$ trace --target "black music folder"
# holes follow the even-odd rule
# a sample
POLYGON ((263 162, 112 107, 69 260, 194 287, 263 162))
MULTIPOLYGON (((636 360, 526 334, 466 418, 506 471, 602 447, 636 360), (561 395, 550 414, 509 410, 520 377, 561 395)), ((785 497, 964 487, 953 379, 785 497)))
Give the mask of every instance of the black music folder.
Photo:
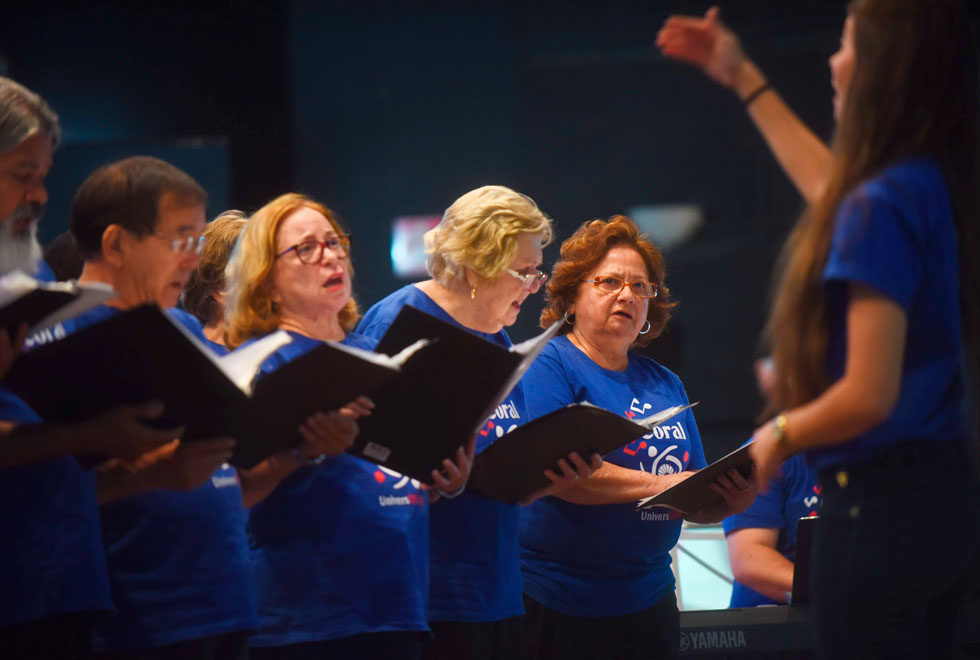
POLYGON ((3 382, 48 422, 73 422, 88 419, 116 405, 157 400, 164 402, 164 414, 151 424, 164 428, 183 425, 187 441, 228 435, 237 439, 232 464, 247 469, 272 454, 290 448, 299 442, 298 426, 314 412, 333 410, 397 377, 400 366, 416 345, 394 359, 328 341, 265 377, 255 378, 266 357, 291 339, 281 330, 220 358, 188 330, 156 306, 146 305, 126 311, 20 356, 3 382))
POLYGON ((697 512, 722 500, 721 496, 707 487, 719 476, 726 473, 731 469, 736 469, 746 480, 750 477, 752 470, 752 462, 749 452, 752 443, 749 442, 681 482, 654 496, 640 500, 637 505, 637 509, 647 509, 660 506, 670 508, 686 514, 697 512))
POLYGON ((114 290, 106 284, 79 284, 72 282, 41 282, 16 269, 0 277, 0 328, 5 329, 12 339, 21 325, 27 323, 29 327, 29 335, 81 314, 101 304, 115 296, 114 290))
POLYGON ((430 484, 432 470, 439 469, 443 460, 455 456, 456 450, 478 431, 518 381, 549 340, 555 335, 563 322, 557 322, 538 336, 507 349, 410 306, 404 306, 375 349, 381 353, 394 354, 421 339, 431 340, 406 361, 398 378, 370 394, 377 406, 371 416, 359 420, 360 431, 349 452, 430 484))
POLYGON ((642 419, 632 420, 583 401, 564 407, 535 419, 506 434, 476 457, 467 489, 489 498, 515 504, 551 484, 543 472, 547 468, 560 474, 556 462, 573 451, 578 452, 587 463, 593 452, 603 455, 649 433, 651 429, 696 404, 674 406, 642 419))

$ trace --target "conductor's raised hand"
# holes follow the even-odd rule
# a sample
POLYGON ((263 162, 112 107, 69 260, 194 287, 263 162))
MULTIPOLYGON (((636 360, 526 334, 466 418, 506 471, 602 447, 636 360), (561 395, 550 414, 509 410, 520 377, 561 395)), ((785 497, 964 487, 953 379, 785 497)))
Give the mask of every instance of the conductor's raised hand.
POLYGON ((657 35, 656 44, 665 55, 693 64, 714 80, 726 87, 735 88, 741 68, 747 60, 737 36, 720 21, 720 9, 716 6, 712 6, 703 17, 674 15, 669 17, 657 35))
POLYGON ((458 448, 454 460, 444 459, 442 465, 442 470, 432 470, 433 484, 434 488, 444 497, 454 497, 462 492, 469 477, 475 452, 476 437, 475 435, 468 440, 465 446, 458 448))

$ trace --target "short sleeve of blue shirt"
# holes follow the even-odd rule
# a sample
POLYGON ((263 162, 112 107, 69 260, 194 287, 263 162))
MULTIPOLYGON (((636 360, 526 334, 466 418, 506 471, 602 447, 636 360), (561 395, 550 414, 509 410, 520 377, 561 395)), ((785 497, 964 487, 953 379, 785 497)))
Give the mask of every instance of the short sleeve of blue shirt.
POLYGON ((824 280, 841 280, 862 282, 876 289, 895 301, 908 311, 923 275, 924 265, 917 245, 920 241, 916 234, 925 228, 916 226, 885 183, 878 182, 866 186, 844 199, 838 214, 830 254, 824 272, 824 280))

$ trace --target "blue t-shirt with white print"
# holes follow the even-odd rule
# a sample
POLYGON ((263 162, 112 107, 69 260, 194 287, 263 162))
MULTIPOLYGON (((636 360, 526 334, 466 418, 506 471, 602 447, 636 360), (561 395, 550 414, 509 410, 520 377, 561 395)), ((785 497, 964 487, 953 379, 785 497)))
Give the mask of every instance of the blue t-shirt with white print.
MULTIPOLYGON (((239 478, 235 469, 225 463, 205 484, 191 491, 156 490, 123 498, 103 505, 100 510, 112 597, 117 612, 98 618, 93 625, 93 646, 100 652, 124 652, 157 647, 222 633, 256 628, 254 587, 249 570, 245 532, 245 515, 239 478)), ((64 334, 71 334, 121 312, 104 304, 63 324, 64 334)), ((164 350, 147 338, 148 350, 164 350)))
MULTIPOLYGON (((795 558, 797 525, 800 518, 818 515, 822 490, 816 470, 807 464, 803 454, 796 454, 781 465, 779 474, 773 478, 766 493, 760 493, 744 512, 727 517, 721 524, 726 535, 741 529, 779 529, 775 549, 792 563, 795 558)), ((786 604, 785 600, 774 600, 736 581, 733 585, 730 607, 749 607, 767 604, 786 604)))
MULTIPOLYGON (((249 639, 252 646, 265 647, 336 639, 364 633, 391 631, 427 631, 426 606, 428 579, 428 497, 417 481, 347 453, 325 459, 316 466, 303 466, 284 479, 268 497, 251 509, 248 522, 251 561, 257 584, 260 622, 259 631, 249 639)), ((313 349, 322 342, 291 332, 292 342, 274 352, 262 366, 262 373, 269 373, 313 349)), ((342 343, 372 351, 377 341, 349 332, 342 343)), ((425 423, 422 419, 405 423, 425 423)))
MULTIPOLYGON (((518 546, 519 506, 491 500, 465 491, 461 496, 451 500, 441 499, 433 504, 430 514, 430 576, 429 619, 433 621, 494 621, 523 614, 522 583, 518 546)), ((380 340, 404 305, 409 305, 500 346, 508 347, 512 344, 505 331, 489 334, 465 328, 415 285, 407 285, 371 307, 361 322, 357 331, 380 340)), ((526 421, 522 387, 517 385, 477 434, 476 453, 481 452, 500 436, 526 421)))
MULTIPOLYGON (((638 612, 653 606, 675 588, 669 553, 678 540, 682 523, 682 515, 663 509, 637 511, 635 503, 586 506, 569 503, 556 497, 544 497, 522 511, 521 550, 526 593, 536 601, 563 614, 580 617, 610 617, 638 612)), ((619 372, 600 367, 563 335, 550 341, 522 379, 530 419, 583 400, 630 418, 648 416, 671 406, 688 404, 687 394, 677 375, 647 357, 629 354, 627 368, 619 372)), ((687 410, 643 437, 604 456, 604 461, 630 469, 663 475, 704 468, 706 464, 699 434, 691 409, 687 410)))
POLYGON ((847 353, 848 283, 864 283, 902 307, 908 317, 899 398, 889 418, 852 441, 806 453, 819 470, 872 461, 899 443, 913 441, 937 447, 968 436, 963 366, 957 233, 947 189, 939 166, 929 158, 903 160, 863 183, 844 199, 838 211, 829 256, 823 274, 827 303, 829 332, 827 365, 830 383, 843 377, 847 353))
MULTIPOLYGON (((73 456, 62 456, 23 466, 0 469, 0 531, 4 538, 0 548, 0 629, 65 613, 112 609, 99 522, 93 471, 81 469, 73 456)), ((0 419, 18 424, 34 424, 42 422, 36 413, 6 387, 0 385, 0 419)), ((42 269, 34 276, 43 281, 53 281, 53 276, 42 269)), ((16 441, 6 435, 2 442, 16 441)))

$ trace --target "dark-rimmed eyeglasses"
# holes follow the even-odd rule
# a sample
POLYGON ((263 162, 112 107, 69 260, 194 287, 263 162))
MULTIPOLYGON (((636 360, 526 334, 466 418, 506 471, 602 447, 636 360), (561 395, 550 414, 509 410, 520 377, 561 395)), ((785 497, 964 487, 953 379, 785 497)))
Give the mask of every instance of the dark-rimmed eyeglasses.
POLYGON ((522 273, 512 269, 506 269, 508 274, 521 281, 525 288, 533 293, 539 290, 540 288, 548 278, 548 274, 535 270, 529 273, 522 273))
POLYGON ((599 276, 594 279, 586 281, 592 284, 594 288, 603 293, 612 294, 617 294, 621 292, 624 287, 629 286, 631 292, 636 296, 640 298, 653 298, 657 296, 658 292, 658 286, 654 283, 644 280, 639 280, 628 282, 620 278, 612 276, 599 276))
POLYGON ((316 264, 322 260, 324 249, 328 249, 339 258, 344 258, 349 255, 351 239, 349 235, 330 236, 323 242, 310 240, 304 241, 290 247, 276 255, 277 259, 293 251, 301 263, 308 264, 316 264))

